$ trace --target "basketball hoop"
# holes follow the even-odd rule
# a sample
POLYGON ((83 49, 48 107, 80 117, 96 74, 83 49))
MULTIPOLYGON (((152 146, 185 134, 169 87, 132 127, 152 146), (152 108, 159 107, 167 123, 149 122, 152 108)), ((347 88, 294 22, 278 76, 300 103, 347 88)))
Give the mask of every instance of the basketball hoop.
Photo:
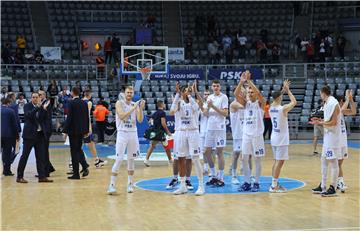
POLYGON ((152 69, 148 67, 143 67, 145 68, 140 68, 139 70, 141 74, 143 80, 150 80, 150 77, 152 69))

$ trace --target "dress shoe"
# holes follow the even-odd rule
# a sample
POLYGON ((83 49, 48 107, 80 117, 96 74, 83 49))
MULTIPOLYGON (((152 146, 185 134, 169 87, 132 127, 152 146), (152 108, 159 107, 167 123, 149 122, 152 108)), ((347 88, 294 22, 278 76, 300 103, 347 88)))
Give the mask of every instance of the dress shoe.
POLYGON ((82 177, 85 177, 89 175, 89 171, 88 168, 84 168, 86 169, 83 169, 82 177))
POLYGON ((67 175, 73 175, 74 174, 73 171, 69 171, 68 173, 67 171, 67 175))
MULTIPOLYGON (((49 173, 48 175, 47 173, 46 177, 50 177, 49 173)), ((40 176, 36 175, 34 176, 37 178, 40 176)))
POLYGON ((2 174, 5 176, 13 176, 15 175, 11 172, 6 172, 2 174))
POLYGON ((69 177, 68 178, 68 179, 73 180, 79 180, 80 178, 80 176, 77 176, 73 175, 69 177))
POLYGON ((17 178, 16 181, 18 183, 28 183, 28 181, 27 181, 23 178, 17 178))
POLYGON ((51 183, 54 181, 52 180, 51 180, 46 177, 42 178, 39 178, 38 182, 41 183, 51 183))
POLYGON ((51 173, 56 171, 53 167, 49 169, 50 174, 51 173))

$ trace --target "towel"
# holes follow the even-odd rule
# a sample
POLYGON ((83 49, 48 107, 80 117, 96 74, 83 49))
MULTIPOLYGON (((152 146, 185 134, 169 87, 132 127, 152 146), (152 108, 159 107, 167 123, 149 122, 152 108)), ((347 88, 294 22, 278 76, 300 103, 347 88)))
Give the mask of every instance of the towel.
POLYGON ((330 121, 332 115, 336 107, 339 103, 338 102, 333 96, 329 96, 324 106, 324 121, 330 121))

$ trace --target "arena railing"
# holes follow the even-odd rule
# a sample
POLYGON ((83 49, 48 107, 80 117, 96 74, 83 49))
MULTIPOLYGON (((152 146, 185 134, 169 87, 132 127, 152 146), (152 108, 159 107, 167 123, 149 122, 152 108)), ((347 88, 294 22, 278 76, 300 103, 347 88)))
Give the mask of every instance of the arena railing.
MULTIPOLYGON (((359 60, 354 62, 340 62, 318 63, 295 63, 273 64, 230 64, 208 65, 171 65, 170 71, 180 69, 187 70, 196 69, 200 69, 204 71, 205 80, 209 79, 209 69, 225 69, 242 70, 252 68, 260 68, 262 72, 262 78, 266 79, 271 78, 275 78, 305 80, 309 78, 320 77, 326 78, 331 77, 339 77, 360 76, 360 64, 359 60)), ((3 79, 6 75, 11 78, 17 77, 16 75, 20 70, 25 72, 18 77, 20 78, 24 75, 26 80, 30 80, 33 71, 44 71, 41 76, 45 76, 44 80, 48 80, 56 78, 58 76, 50 76, 51 74, 60 75, 60 78, 64 80, 74 79, 87 80, 92 79, 103 80, 107 80, 111 70, 113 69, 113 65, 105 65, 99 68, 96 64, 81 64, 77 65, 71 64, 1 64, 1 76, 3 79), (78 78, 78 74, 85 77, 83 78, 78 78)))

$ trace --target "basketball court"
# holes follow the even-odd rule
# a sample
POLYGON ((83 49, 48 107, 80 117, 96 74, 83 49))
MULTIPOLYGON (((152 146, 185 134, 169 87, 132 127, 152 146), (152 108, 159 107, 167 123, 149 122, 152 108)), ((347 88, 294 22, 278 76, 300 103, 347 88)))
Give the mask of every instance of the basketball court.
MULTIPOLYGON (((320 158, 312 156, 312 148, 309 141, 293 141, 289 149, 290 159, 285 165, 279 182, 289 188, 288 192, 281 194, 272 194, 267 192, 271 179, 272 153, 269 144, 266 144, 266 155, 263 162, 263 176, 260 181, 261 189, 259 193, 237 193, 237 186, 230 185, 229 176, 225 178, 226 188, 206 188, 207 194, 201 197, 196 197, 191 192, 186 195, 175 196, 164 188, 170 179, 172 168, 166 161, 166 156, 160 149, 156 150, 155 161, 151 162, 151 167, 145 167, 141 161, 137 161, 135 176, 136 187, 134 194, 127 194, 126 189, 127 175, 124 162, 120 169, 117 196, 110 196, 106 193, 113 160, 108 158, 108 165, 97 170, 92 164, 89 177, 79 181, 67 181, 66 176, 69 155, 69 148, 60 144, 52 144, 50 151, 51 159, 57 171, 52 174, 53 184, 37 184, 35 160, 32 154, 25 173, 28 184, 17 184, 14 177, 2 177, 2 230, 30 229, 35 230, 99 230, 112 229, 121 230, 125 229, 140 230, 144 229, 153 230, 158 229, 165 230, 174 229, 197 230, 201 229, 286 230, 358 230, 360 226, 359 221, 359 167, 360 157, 359 142, 349 142, 349 157, 344 164, 344 174, 348 188, 345 193, 338 193, 338 197, 326 198, 311 193, 311 189, 320 183, 320 158)), ((111 147, 102 147, 98 145, 100 156, 111 156, 111 147)), ((231 148, 229 144, 226 149, 226 164, 225 171, 228 176, 231 148)), ((196 177, 192 176, 193 182, 196 190, 196 177)), ((87 162, 94 163, 90 157, 87 162)), ((147 148, 142 146, 141 152, 147 148)))

